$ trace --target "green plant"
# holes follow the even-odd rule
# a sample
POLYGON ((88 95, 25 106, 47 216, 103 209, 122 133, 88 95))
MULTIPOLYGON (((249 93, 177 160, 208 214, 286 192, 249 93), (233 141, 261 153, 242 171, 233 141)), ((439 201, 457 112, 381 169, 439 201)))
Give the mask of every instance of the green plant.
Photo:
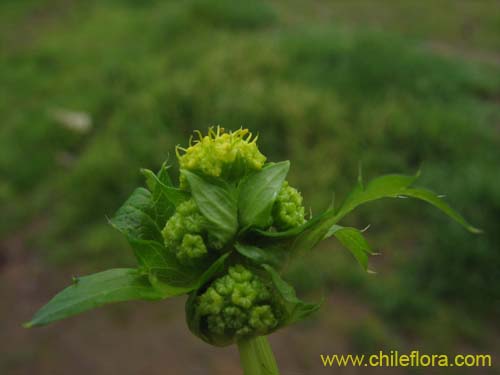
POLYGON ((350 251, 366 271, 371 250, 359 229, 338 225, 339 221, 361 204, 387 197, 412 197, 431 203, 475 234, 479 232, 431 191, 411 186, 418 176, 386 175, 364 185, 360 172, 357 186, 337 210, 333 204, 321 214, 306 219, 301 194, 287 183, 286 178, 290 165, 289 161, 267 162, 247 128, 228 133, 218 126, 205 136, 198 132, 198 140, 190 139, 188 148, 177 147, 176 152, 180 167, 179 187, 174 186, 169 174, 169 166, 165 163, 157 174, 144 168, 147 188, 138 187, 109 222, 126 236, 138 260, 139 268, 114 269, 75 279, 72 285, 62 291, 36 313, 26 327, 41 326, 108 303, 137 299, 156 300, 187 294, 186 315, 188 326, 194 334, 212 345, 224 346, 236 343, 239 347, 242 365, 246 374, 279 373, 265 336, 275 331, 305 318, 318 309, 320 304, 303 302, 296 295, 294 288, 280 276, 289 259, 306 253, 322 240, 334 236, 350 251))

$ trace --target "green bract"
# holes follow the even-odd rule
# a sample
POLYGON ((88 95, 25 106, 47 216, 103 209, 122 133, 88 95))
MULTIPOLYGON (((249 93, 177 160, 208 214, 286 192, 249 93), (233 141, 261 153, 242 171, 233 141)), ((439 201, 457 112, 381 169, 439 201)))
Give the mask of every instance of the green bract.
MULTIPOLYGON (((127 237, 139 263, 137 269, 114 269, 79 278, 40 309, 26 326, 40 326, 108 303, 135 299, 158 300, 187 293, 186 316, 188 325, 192 332, 208 343, 220 346, 244 342, 269 333, 305 318, 318 309, 320 305, 303 302, 296 295, 293 287, 281 277, 288 259, 300 257, 324 239, 334 237, 351 252, 366 270, 371 249, 360 230, 339 225, 339 221, 361 204, 383 198, 413 197, 430 203, 473 232, 479 232, 435 194, 425 189, 412 187, 418 176, 387 175, 364 184, 360 177, 357 185, 338 209, 331 207, 316 216, 306 219, 301 194, 285 180, 291 164, 287 161, 265 163, 266 158, 259 150, 255 139, 246 128, 230 133, 219 128, 210 130, 206 136, 198 132, 198 139, 190 142, 187 148, 176 148, 180 168, 178 188, 173 185, 168 166, 164 164, 158 173, 143 169, 147 188, 137 188, 109 222, 127 237)), ((255 340, 255 344, 264 351, 266 344, 255 340)), ((248 349, 255 346, 241 344, 248 349)))

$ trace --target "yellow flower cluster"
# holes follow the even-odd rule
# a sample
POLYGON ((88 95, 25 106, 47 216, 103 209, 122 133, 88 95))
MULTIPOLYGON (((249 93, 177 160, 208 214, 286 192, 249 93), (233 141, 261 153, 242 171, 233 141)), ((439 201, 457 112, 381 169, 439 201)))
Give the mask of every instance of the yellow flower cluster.
MULTIPOLYGON (((199 132, 197 132, 198 138, 197 140, 190 139, 188 148, 177 147, 176 152, 181 169, 198 172, 207 176, 234 179, 240 178, 249 171, 261 169, 267 159, 259 150, 256 143, 257 137, 252 138, 252 133, 247 129, 240 129, 236 131, 226 133, 222 127, 215 128, 209 128, 208 135, 204 136, 199 132)), ((181 188, 185 188, 187 185, 181 175, 181 188)))

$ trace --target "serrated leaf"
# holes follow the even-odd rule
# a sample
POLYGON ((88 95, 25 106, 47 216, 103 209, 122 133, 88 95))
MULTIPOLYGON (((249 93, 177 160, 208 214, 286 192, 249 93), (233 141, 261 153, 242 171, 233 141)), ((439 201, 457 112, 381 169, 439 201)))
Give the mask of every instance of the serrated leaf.
POLYGON ((469 231, 476 234, 482 233, 482 230, 474 227, 467 222, 459 213, 454 210, 444 201, 436 194, 429 190, 421 188, 407 188, 402 194, 402 196, 410 197, 422 200, 427 202, 439 209, 447 215, 459 223, 463 226, 469 231))
POLYGON ((310 249, 323 239, 332 226, 357 207, 362 204, 379 199, 386 198, 411 197, 426 201, 439 209, 473 233, 480 233, 481 231, 467 223, 464 218, 443 201, 435 194, 428 190, 417 188, 411 188, 410 185, 418 178, 418 174, 414 176, 396 175, 388 175, 379 177, 373 180, 364 187, 362 183, 358 183, 355 189, 351 192, 338 212, 336 214, 332 211, 325 215, 314 225, 297 236, 291 248, 291 251, 306 251, 310 249))
POLYGON ((30 322, 26 323, 24 327, 42 326, 106 304, 131 300, 157 300, 163 298, 162 294, 152 287, 148 280, 147 276, 142 275, 135 269, 123 268, 121 269, 113 269, 90 275, 76 278, 73 284, 59 293, 36 313, 30 322))
POLYGON ((221 181, 209 181, 193 173, 186 170, 181 170, 181 172, 186 178, 191 189, 192 195, 196 202, 200 211, 209 223, 208 232, 222 243, 226 243, 235 235, 238 228, 237 205, 237 194, 235 188, 221 181))
MULTIPOLYGON (((162 247, 163 239, 161 231, 169 217, 174 213, 175 205, 189 197, 189 193, 181 191, 165 184, 172 184, 168 172, 168 167, 165 163, 161 168, 157 175, 151 171, 146 169, 140 170, 146 176, 146 183, 151 192, 144 188, 137 188, 116 213, 113 218, 109 220, 110 224, 125 235, 132 247, 140 265, 144 268, 150 268, 150 262, 157 262, 160 258, 156 255, 154 260, 148 258, 151 254, 158 254, 144 251, 143 241, 157 242, 162 247)), ((158 246, 152 246, 149 248, 154 248, 158 246)))
POLYGON ((235 243, 234 246, 238 253, 239 253, 252 262, 257 265, 267 264, 271 265, 275 267, 279 267, 283 265, 284 261, 287 257, 287 251, 275 247, 263 249, 256 246, 239 243, 235 243))
POLYGON ((276 289, 286 303, 287 313, 287 317, 281 326, 285 326, 304 319, 319 309, 322 303, 316 304, 307 303, 301 300, 296 296, 296 292, 292 286, 282 279, 278 272, 274 268, 269 265, 264 264, 262 266, 269 274, 276 289))
POLYGON ((151 213, 151 201, 152 195, 146 188, 137 188, 122 206, 118 210, 112 219, 109 221, 112 226, 130 238, 144 239, 151 240, 162 241, 162 235, 159 227, 151 213))
POLYGON ((164 163, 161 167, 157 175, 147 169, 141 169, 141 173, 145 176, 148 188, 152 194, 150 207, 152 215, 159 228, 163 228, 168 219, 175 211, 175 206, 166 196, 163 191, 162 185, 171 186, 171 181, 168 172, 168 166, 164 163))
POLYGON ((339 225, 333 225, 330 229, 324 238, 328 238, 334 236, 338 239, 340 243, 346 247, 353 255, 365 270, 367 270, 368 264, 368 255, 372 254, 371 248, 360 230, 350 227, 343 227, 339 225))
POLYGON ((282 186, 288 172, 290 165, 289 161, 285 161, 278 163, 271 163, 267 165, 261 170, 250 175, 243 180, 239 188, 239 195, 238 204, 240 225, 244 228, 254 227, 263 228, 269 226, 271 221, 271 213, 273 205, 282 186))
POLYGON ((368 183, 365 188, 360 182, 356 187, 348 196, 337 214, 339 220, 360 205, 368 202, 387 197, 397 197, 418 178, 418 174, 414 176, 392 174, 390 175, 386 175, 376 178, 368 183))

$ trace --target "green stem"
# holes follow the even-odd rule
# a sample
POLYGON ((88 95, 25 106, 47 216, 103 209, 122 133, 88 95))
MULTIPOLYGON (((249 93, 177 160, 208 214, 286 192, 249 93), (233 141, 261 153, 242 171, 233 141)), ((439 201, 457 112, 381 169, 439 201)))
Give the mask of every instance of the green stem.
POLYGON ((238 342, 238 348, 240 356, 240 362, 244 371, 244 375, 279 375, 279 371, 270 345, 266 336, 260 336, 255 338, 244 340, 238 342))

